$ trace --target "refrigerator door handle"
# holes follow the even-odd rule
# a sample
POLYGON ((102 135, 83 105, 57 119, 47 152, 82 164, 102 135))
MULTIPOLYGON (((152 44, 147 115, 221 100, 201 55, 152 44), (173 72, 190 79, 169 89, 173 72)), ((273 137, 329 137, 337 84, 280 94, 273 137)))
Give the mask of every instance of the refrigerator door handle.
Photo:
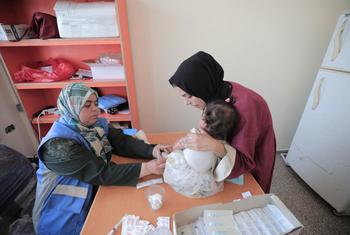
POLYGON ((349 19, 350 18, 346 18, 343 22, 340 28, 336 34, 334 40, 334 47, 331 59, 331 61, 334 61, 340 53, 342 49, 343 33, 346 25, 349 19))
POLYGON ((320 96, 321 88, 325 79, 325 77, 322 77, 317 85, 317 87, 315 89, 314 95, 313 99, 312 110, 314 110, 318 107, 320 99, 320 96))

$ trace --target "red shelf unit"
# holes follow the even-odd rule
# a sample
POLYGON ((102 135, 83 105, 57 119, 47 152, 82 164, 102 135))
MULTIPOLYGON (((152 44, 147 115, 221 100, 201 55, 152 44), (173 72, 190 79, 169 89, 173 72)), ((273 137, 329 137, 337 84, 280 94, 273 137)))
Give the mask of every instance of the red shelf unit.
POLYGON ((110 86, 117 87, 126 87, 127 85, 127 81, 125 80, 107 80, 109 79, 103 80, 97 80, 91 79, 85 80, 75 79, 73 80, 64 81, 56 82, 48 82, 42 83, 38 82, 24 83, 16 83, 14 84, 17 90, 24 90, 29 89, 27 90, 34 89, 47 89, 62 88, 68 83, 72 83, 76 82, 83 83, 88 86, 91 87, 95 88, 102 87, 112 87, 110 86))
POLYGON ((119 37, 115 38, 98 38, 90 39, 92 38, 72 39, 49 39, 45 40, 39 39, 25 39, 17 42, 1 41, 0 42, 0 47, 22 47, 43 46, 71 46, 78 45, 76 46, 85 45, 113 45, 120 44, 121 41, 119 37))
MULTIPOLYGON (((68 83, 75 82, 83 82, 88 86, 98 90, 100 95, 112 94, 124 97, 128 100, 129 108, 129 113, 112 115, 104 113, 100 115, 112 122, 126 122, 132 127, 139 128, 139 123, 133 72, 130 42, 129 36, 126 4, 126 0, 115 0, 116 5, 117 19, 120 35, 120 37, 110 38, 90 38, 68 39, 49 39, 45 40, 37 39, 28 39, 17 42, 0 41, 0 49, 1 61, 4 65, 9 79, 18 96, 29 121, 33 126, 33 130, 37 132, 37 119, 33 118, 33 114, 46 107, 52 105, 56 106, 57 97, 62 87, 68 83), (88 66, 81 61, 88 59, 96 58, 102 54, 107 52, 117 53, 121 53, 125 70, 125 80, 112 80, 108 79, 104 80, 97 79, 81 80, 70 80, 57 82, 43 83, 18 83, 14 81, 13 76, 16 71, 20 70, 21 66, 27 64, 37 61, 44 61, 50 58, 63 58, 68 60, 79 68, 88 69, 88 66)), ((53 6, 57 0, 13 0, 13 1, 0 1, 0 23, 10 24, 30 23, 31 17, 35 11, 45 12, 54 15, 53 6)), ((49 115, 41 117, 39 123, 42 137, 45 134, 54 121, 58 119, 59 115, 49 115)))

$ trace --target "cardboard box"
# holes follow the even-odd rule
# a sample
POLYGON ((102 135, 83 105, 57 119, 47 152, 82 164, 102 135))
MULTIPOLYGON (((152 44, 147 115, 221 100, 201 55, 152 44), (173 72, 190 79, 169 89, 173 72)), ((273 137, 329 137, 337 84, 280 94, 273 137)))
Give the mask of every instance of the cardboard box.
MULTIPOLYGON (((25 24, 12 25, 4 24, 0 23, 0 40, 8 41, 17 40, 22 37, 25 32, 29 26, 25 24)), ((29 31, 24 37, 24 39, 33 38, 35 37, 35 33, 34 35, 32 31, 29 31)))
POLYGON ((174 235, 178 234, 177 232, 177 228, 195 222, 199 217, 203 215, 204 209, 215 210, 233 210, 233 213, 237 213, 244 210, 248 210, 259 207, 263 207, 268 204, 272 204, 278 207, 279 209, 295 228, 289 235, 296 235, 300 233, 303 227, 303 226, 293 214, 289 210, 277 196, 273 194, 266 194, 250 197, 237 201, 229 203, 222 203, 205 205, 191 208, 173 215, 173 231, 174 235))
POLYGON ((111 64, 91 63, 87 63, 90 67, 93 79, 116 79, 121 80, 125 79, 124 65, 116 64, 111 64))
POLYGON ((84 2, 62 1, 57 1, 54 8, 56 14, 59 33, 61 38, 82 38, 105 37, 115 37, 119 36, 119 32, 117 24, 116 11, 116 7, 114 2, 84 2))

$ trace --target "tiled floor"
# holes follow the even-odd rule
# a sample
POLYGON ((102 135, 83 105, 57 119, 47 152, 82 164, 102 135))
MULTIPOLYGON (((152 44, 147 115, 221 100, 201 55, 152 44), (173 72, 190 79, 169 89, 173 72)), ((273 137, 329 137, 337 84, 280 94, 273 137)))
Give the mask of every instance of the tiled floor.
POLYGON ((271 192, 277 195, 293 213, 304 226, 302 233, 302 235, 311 234, 322 235, 320 234, 343 235, 350 234, 350 217, 337 217, 331 212, 333 211, 332 207, 328 204, 319 196, 289 167, 285 166, 284 161, 280 155, 281 154, 277 154, 271 192))

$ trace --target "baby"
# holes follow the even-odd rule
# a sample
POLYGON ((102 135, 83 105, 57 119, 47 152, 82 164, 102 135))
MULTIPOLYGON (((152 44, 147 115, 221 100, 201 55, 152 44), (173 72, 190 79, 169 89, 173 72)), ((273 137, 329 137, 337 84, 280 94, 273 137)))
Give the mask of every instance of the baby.
MULTIPOLYGON (((186 196, 195 198, 211 196, 223 189, 223 181, 230 173, 233 167, 233 161, 228 154, 222 158, 217 157, 211 152, 201 152, 188 149, 174 151, 168 155, 165 169, 163 177, 165 182, 169 184, 174 190, 186 196)), ((227 152, 235 151, 227 142, 231 140, 239 119, 239 114, 232 104, 220 100, 217 100, 207 103, 202 113, 202 118, 199 126, 201 130, 195 129, 190 130, 194 133, 204 131, 212 137, 223 142, 227 152)), ((176 145, 181 145, 181 139, 176 145)))

